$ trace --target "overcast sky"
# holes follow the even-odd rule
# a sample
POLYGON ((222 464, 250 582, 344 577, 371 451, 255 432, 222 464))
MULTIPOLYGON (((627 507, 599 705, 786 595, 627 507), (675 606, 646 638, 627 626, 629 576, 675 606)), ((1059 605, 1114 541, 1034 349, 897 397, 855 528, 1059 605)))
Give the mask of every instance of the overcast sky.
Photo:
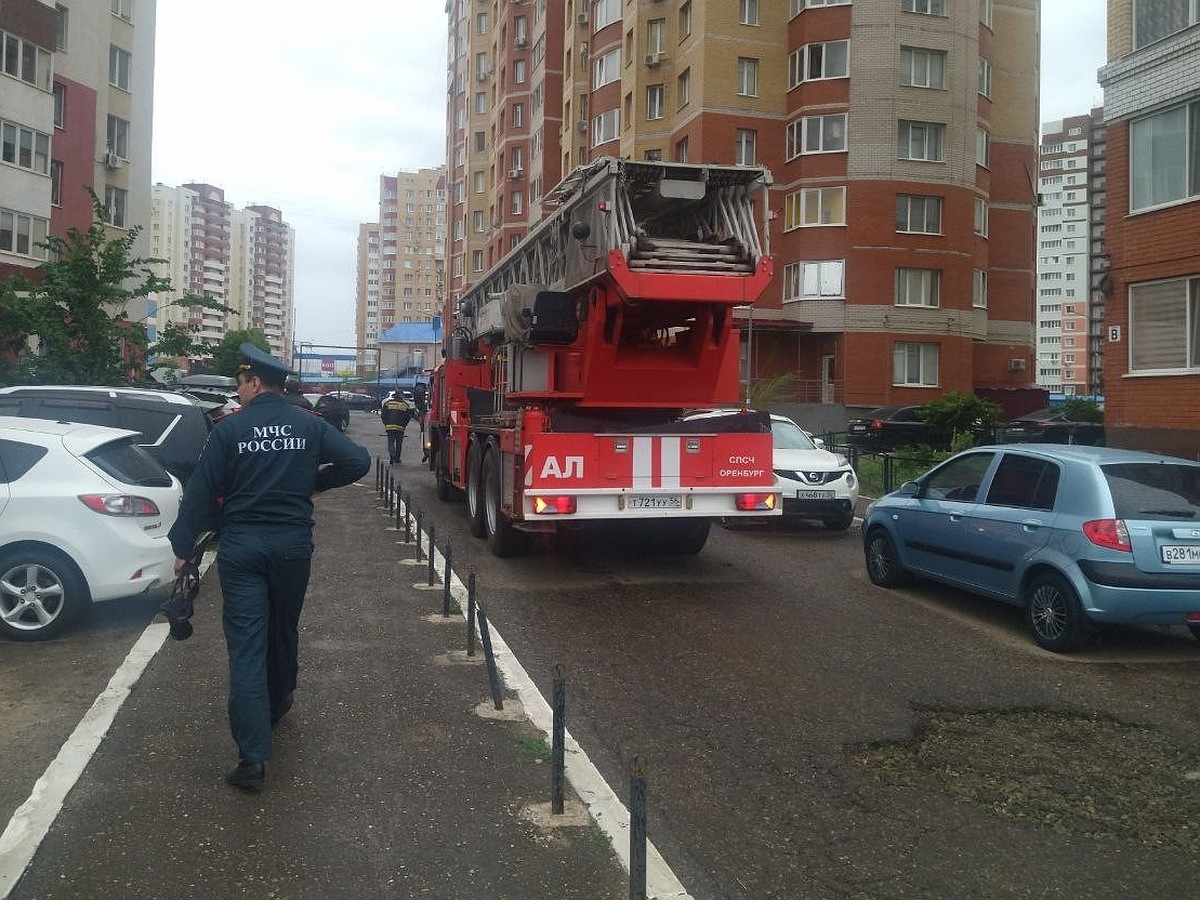
MULTIPOLYGON (((157 14, 153 180, 174 186, 199 181, 220 187, 237 208, 261 203, 279 208, 296 233, 296 341, 353 345, 357 227, 377 216, 378 176, 442 164, 444 156, 445 6, 434 0, 342 0, 333 5, 280 0, 205 0, 204 4, 159 0, 157 14)), ((1104 99, 1094 76, 1105 55, 1104 0, 1043 0, 1042 122, 1084 113, 1104 99)))

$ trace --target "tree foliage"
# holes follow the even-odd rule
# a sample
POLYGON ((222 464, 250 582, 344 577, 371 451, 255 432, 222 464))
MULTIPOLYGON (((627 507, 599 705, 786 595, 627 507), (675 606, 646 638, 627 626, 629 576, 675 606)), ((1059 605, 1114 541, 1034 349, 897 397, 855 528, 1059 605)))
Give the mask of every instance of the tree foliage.
POLYGON ((945 395, 924 405, 921 410, 922 419, 943 436, 947 436, 951 447, 956 450, 971 446, 976 432, 985 432, 993 427, 1000 419, 1002 411, 999 405, 971 393, 948 391, 945 395))
POLYGON ((1073 422, 1103 422, 1104 417, 1103 412, 1096 401, 1083 398, 1073 397, 1064 402, 1062 409, 1065 420, 1073 422))
POLYGON ((240 345, 244 342, 248 342, 270 354, 270 348, 264 333, 256 328, 229 331, 213 349, 211 367, 216 374, 232 377, 236 376, 241 358, 240 345))
MULTIPOLYGON (((107 209, 92 192, 93 222, 87 230, 69 229, 65 236, 51 234, 45 243, 49 258, 37 268, 37 280, 14 276, 0 283, 0 322, 5 323, 0 338, 0 379, 13 382, 111 385, 141 381, 148 351, 183 356, 205 351, 206 344, 194 340, 195 330, 184 326, 167 326, 158 342, 150 346, 143 322, 130 320, 126 310, 155 294, 170 293, 171 282, 154 271, 163 260, 133 256, 133 247, 140 231, 137 227, 111 236, 106 225, 107 209)), ((229 308, 210 298, 186 295, 171 305, 200 306, 227 312, 229 308)))

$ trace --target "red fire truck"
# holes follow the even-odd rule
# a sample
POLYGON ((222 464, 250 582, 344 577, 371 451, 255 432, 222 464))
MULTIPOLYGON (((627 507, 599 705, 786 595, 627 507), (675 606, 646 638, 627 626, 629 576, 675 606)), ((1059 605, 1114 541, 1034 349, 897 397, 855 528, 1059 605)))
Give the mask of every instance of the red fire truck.
POLYGON ((766 226, 768 171, 758 167, 689 165, 604 158, 575 170, 541 202, 550 211, 520 243, 458 299, 453 327, 446 330, 445 362, 433 374, 428 432, 431 462, 440 499, 464 493, 473 535, 484 537, 498 557, 519 553, 530 534, 601 521, 615 522, 661 553, 696 553, 704 546, 712 518, 775 515, 781 512, 772 465, 770 423, 765 414, 753 412, 688 421, 689 411, 739 403, 739 334, 733 326, 734 306, 752 304, 772 277, 766 226))

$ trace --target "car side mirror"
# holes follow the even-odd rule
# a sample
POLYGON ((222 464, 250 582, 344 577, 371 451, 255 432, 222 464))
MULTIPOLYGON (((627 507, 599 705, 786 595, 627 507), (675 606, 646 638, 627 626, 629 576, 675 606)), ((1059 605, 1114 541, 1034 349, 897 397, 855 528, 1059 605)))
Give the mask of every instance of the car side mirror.
POLYGON ((909 481, 904 483, 897 489, 896 494, 905 497, 916 497, 920 495, 921 489, 920 483, 916 481, 909 481))

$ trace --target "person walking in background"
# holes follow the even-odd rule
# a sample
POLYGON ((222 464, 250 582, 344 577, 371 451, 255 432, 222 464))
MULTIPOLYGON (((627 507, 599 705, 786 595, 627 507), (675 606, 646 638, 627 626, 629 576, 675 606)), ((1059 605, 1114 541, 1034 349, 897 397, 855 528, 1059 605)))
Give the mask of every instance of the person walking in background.
POLYGON ((428 393, 427 385, 423 382, 417 381, 414 387, 414 404, 416 417, 420 431, 423 451, 422 462, 428 461, 429 455, 429 447, 424 435, 427 414, 429 410, 428 393))
POLYGON ((298 626, 311 570, 314 494, 354 482, 370 470, 370 454, 327 422, 286 402, 281 392, 288 368, 252 344, 242 343, 237 392, 243 409, 216 424, 183 493, 178 517, 169 534, 179 573, 204 531, 219 531, 218 570, 223 599, 222 622, 229 660, 229 722, 240 760, 225 780, 234 787, 258 791, 265 781, 265 763, 272 758, 272 728, 292 706, 298 671, 298 626))
POLYGON ((406 428, 413 415, 413 407, 403 397, 399 392, 391 392, 382 405, 381 414, 387 438, 390 464, 399 464, 404 434, 406 428))

